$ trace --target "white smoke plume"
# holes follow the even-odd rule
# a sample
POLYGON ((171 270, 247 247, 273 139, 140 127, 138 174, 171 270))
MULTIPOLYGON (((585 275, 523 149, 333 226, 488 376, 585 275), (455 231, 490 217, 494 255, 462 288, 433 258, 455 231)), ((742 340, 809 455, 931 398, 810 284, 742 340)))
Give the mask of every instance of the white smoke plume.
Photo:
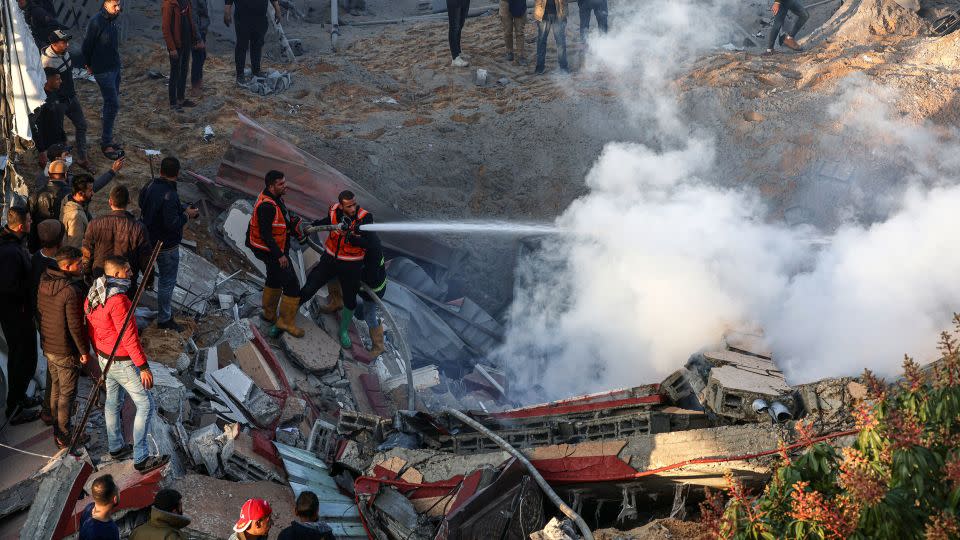
POLYGON ((882 152, 895 152, 912 165, 913 174, 905 180, 905 194, 883 204, 890 216, 868 227, 851 222, 831 232, 826 247, 809 243, 814 231, 767 222, 765 204, 749 191, 723 188, 713 181, 716 157, 712 138, 704 127, 687 123, 678 109, 672 82, 688 61, 721 40, 723 3, 654 0, 613 12, 611 33, 592 42, 587 64, 597 76, 613 82, 640 124, 649 128, 656 148, 633 142, 608 143, 585 179, 591 193, 577 200, 557 219, 558 225, 577 234, 545 240, 543 248, 521 264, 506 343, 498 353, 521 393, 537 386, 550 398, 656 382, 683 365, 691 354, 718 341, 725 329, 761 326, 790 383, 858 373, 866 367, 888 376, 897 374, 904 352, 926 361, 934 359, 936 338, 960 303, 960 255, 950 249, 951 233, 960 227, 960 190, 947 174, 957 154, 954 136, 897 120, 888 105, 897 96, 862 79, 853 79, 829 113, 882 152))

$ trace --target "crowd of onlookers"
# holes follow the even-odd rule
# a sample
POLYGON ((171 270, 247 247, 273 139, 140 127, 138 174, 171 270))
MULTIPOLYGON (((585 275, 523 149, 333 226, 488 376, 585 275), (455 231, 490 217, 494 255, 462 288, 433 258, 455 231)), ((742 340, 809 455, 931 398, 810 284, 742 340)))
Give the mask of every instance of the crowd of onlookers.
MULTIPOLYGON (((558 52, 558 66, 565 72, 569 71, 567 59, 565 32, 568 0, 535 0, 533 16, 537 24, 537 41, 535 74, 544 74, 547 44, 550 33, 553 32, 558 52)), ((499 14, 507 52, 504 60, 516 63, 523 66, 527 65, 524 37, 524 29, 527 22, 527 7, 526 0, 500 0, 499 14)), ((466 67, 470 63, 462 56, 461 43, 461 35, 470 7, 470 0, 446 0, 449 28, 448 35, 453 67, 466 67)), ((608 0, 578 0, 580 20, 580 32, 581 40, 585 41, 590 28, 591 14, 595 15, 600 33, 606 33, 608 29, 608 0)))
POLYGON ((105 376, 106 402, 104 411, 110 455, 117 460, 133 455, 135 469, 145 472, 165 464, 167 457, 148 454, 147 437, 155 410, 152 394, 153 377, 135 324, 129 324, 122 333, 140 278, 153 276, 149 264, 156 247, 158 328, 180 332, 181 328, 172 315, 172 299, 179 266, 179 246, 186 221, 199 215, 197 208, 181 203, 176 190, 181 165, 175 157, 162 159, 159 178, 152 179, 139 193, 139 218, 128 210, 132 198, 127 187, 116 183, 108 193, 109 212, 93 217, 89 203, 116 175, 122 166, 122 158, 97 179, 86 173, 70 174, 71 149, 59 143, 48 149, 49 165, 39 178, 25 204, 15 203, 7 210, 7 224, 0 231, 0 326, 8 346, 8 392, 5 421, 15 425, 40 420, 52 426, 55 442, 61 448, 85 443, 84 426, 71 426, 78 381, 82 374, 100 378, 112 352, 114 360, 105 376), (38 362, 37 333, 48 367, 43 397, 27 396, 30 381, 35 377, 38 362), (124 443, 120 417, 125 394, 137 405, 132 444, 124 443))
MULTIPOLYGON (((112 476, 106 473, 92 481, 90 490, 93 501, 82 512, 80 520, 79 540, 120 540, 120 531, 112 516, 122 494, 112 476)), ((163 489, 158 492, 151 507, 148 521, 134 528, 130 534, 130 540, 184 540, 189 536, 182 530, 191 524, 191 518, 184 513, 182 493, 172 489, 163 489)), ((319 519, 319 500, 316 493, 304 491, 297 496, 295 508, 296 520, 279 533, 278 540, 335 540, 332 528, 319 519)), ((239 517, 229 536, 229 540, 251 540, 267 538, 273 526, 272 509, 268 501, 255 498, 246 501, 241 508, 239 517)))

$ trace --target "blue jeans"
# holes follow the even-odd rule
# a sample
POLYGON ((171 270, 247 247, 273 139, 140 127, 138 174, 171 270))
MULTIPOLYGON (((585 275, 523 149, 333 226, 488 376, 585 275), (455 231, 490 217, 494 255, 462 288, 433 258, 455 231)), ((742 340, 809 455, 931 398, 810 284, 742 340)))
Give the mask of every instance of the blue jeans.
MULTIPOLYGON (((192 49, 191 83, 191 85, 195 87, 202 82, 203 74, 203 68, 207 54, 205 48, 202 49, 192 49)), ((206 32, 201 32, 200 37, 201 41, 206 42, 206 32)))
MULTIPOLYGON (((108 438, 108 447, 111 452, 116 452, 124 446, 123 432, 120 420, 124 399, 120 391, 125 391, 133 401, 136 407, 136 412, 133 429, 134 462, 139 464, 149 456, 147 437, 155 410, 152 394, 144 388, 140 378, 140 370, 130 361, 114 361, 106 377, 106 387, 105 420, 108 438)), ((106 359, 98 357, 101 370, 106 366, 106 359)))
POLYGON ((552 28, 553 29, 558 53, 558 65, 562 70, 567 71, 568 67, 566 51, 565 31, 566 19, 560 19, 555 15, 544 15, 543 20, 537 22, 538 33, 537 40, 537 51, 536 72, 541 73, 544 71, 547 46, 547 41, 552 28))
POLYGON ((158 272, 157 287, 158 309, 159 310, 158 319, 158 323, 164 323, 168 321, 172 318, 172 302, 173 294, 177 280, 177 276, 180 258, 179 246, 172 249, 160 251, 157 258, 157 268, 158 272))
POLYGON ((110 146, 113 142, 113 129, 115 120, 119 110, 119 90, 121 79, 121 70, 116 71, 94 74, 97 83, 100 89, 103 98, 101 147, 110 146))
POLYGON ((369 300, 361 297, 353 314, 365 321, 369 329, 372 329, 380 325, 377 318, 379 307, 373 300, 369 300))
POLYGON ((799 0, 781 0, 781 6, 777 14, 774 18, 768 34, 767 49, 773 49, 789 11, 797 15, 792 28, 788 35, 795 38, 797 34, 809 18, 809 13, 799 0))

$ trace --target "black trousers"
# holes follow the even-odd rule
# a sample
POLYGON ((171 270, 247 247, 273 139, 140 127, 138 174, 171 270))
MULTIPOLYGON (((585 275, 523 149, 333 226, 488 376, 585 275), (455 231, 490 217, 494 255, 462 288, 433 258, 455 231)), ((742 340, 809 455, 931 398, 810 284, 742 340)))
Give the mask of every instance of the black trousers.
POLYGON ((235 54, 236 74, 237 79, 243 77, 247 53, 249 49, 251 70, 255 76, 261 72, 261 62, 263 45, 268 26, 266 17, 261 18, 241 17, 238 12, 234 22, 236 38, 235 54))
POLYGON ((596 17, 598 27, 601 33, 607 33, 608 29, 608 0, 579 0, 578 4, 580 20, 580 33, 583 38, 589 30, 591 10, 596 17))
POLYGON ((362 261, 342 261, 334 258, 328 254, 324 253, 319 261, 310 271, 307 276, 306 281, 301 293, 301 305, 310 300, 322 286, 335 277, 340 281, 343 297, 344 306, 351 311, 356 309, 357 303, 357 296, 360 286, 360 277, 363 265, 362 261))
POLYGON ((470 6, 470 0, 447 0, 448 25, 449 23, 448 35, 450 51, 453 59, 456 59, 461 53, 461 38, 462 32, 470 6))
POLYGON ((170 58, 170 74, 168 84, 169 104, 173 106, 185 100, 185 92, 186 82, 189 71, 191 52, 190 48, 184 47, 177 50, 178 56, 176 59, 170 58))
POLYGON ((0 318, 0 326, 8 345, 8 392, 6 405, 8 418, 12 413, 16 406, 25 398, 28 385, 36 370, 37 362, 36 329, 33 318, 20 315, 11 314, 0 318))
POLYGON ((291 260, 286 268, 282 268, 277 260, 270 255, 259 252, 255 252, 255 256, 265 264, 266 268, 266 278, 265 283, 266 287, 282 289, 283 295, 288 296, 296 297, 300 296, 301 290, 300 285, 291 260))

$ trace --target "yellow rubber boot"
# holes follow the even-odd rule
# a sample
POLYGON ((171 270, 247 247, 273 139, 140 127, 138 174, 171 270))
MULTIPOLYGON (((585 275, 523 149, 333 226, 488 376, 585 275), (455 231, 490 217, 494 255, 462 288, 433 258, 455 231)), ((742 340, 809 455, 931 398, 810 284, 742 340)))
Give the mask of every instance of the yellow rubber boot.
POLYGON ((384 329, 383 325, 373 328, 369 331, 372 343, 372 347, 370 353, 373 358, 377 357, 385 351, 384 334, 384 329))
POLYGON ((262 309, 261 318, 265 321, 272 323, 275 323, 277 319, 277 312, 282 292, 282 289, 276 288, 264 287, 262 295, 262 309))
POLYGON ((338 280, 333 280, 327 283, 327 287, 329 295, 327 304, 319 308, 322 313, 330 314, 338 312, 343 306, 343 298, 341 285, 338 280))
POLYGON ((299 306, 299 297, 294 297, 283 295, 280 300, 278 320, 275 324, 275 328, 289 333, 291 336, 299 338, 304 336, 305 331, 295 325, 296 317, 299 306))

